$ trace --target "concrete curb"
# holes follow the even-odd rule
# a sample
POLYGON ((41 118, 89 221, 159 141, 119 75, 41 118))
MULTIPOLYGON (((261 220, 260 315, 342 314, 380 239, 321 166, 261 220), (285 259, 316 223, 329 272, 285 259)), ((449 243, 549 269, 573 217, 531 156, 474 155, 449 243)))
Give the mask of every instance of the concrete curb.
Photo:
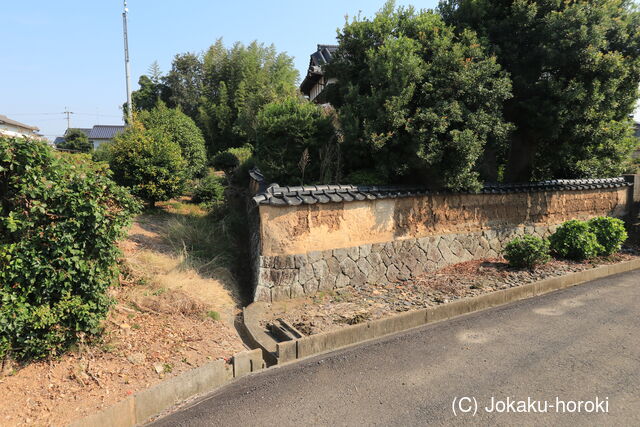
MULTIPOLYGON (((457 301, 439 306, 403 313, 387 318, 347 327, 338 330, 305 337, 297 340, 278 343, 276 347, 277 364, 292 362, 304 358, 439 321, 533 297, 612 275, 640 269, 640 259, 622 263, 604 266, 588 270, 457 301)), ((70 427, 90 426, 95 427, 130 427, 142 424, 177 403, 200 393, 212 391, 234 380, 265 368, 262 348, 234 354, 230 365, 223 360, 218 360, 198 368, 183 373, 137 393, 97 413, 71 423, 70 427)), ((257 329, 257 324, 247 328, 252 335, 257 329)), ((253 310, 248 307, 245 313, 253 310)))
POLYGON ((171 407, 175 404, 198 394, 211 391, 247 374, 264 369, 265 365, 261 349, 249 350, 234 355, 230 364, 220 359, 161 382, 150 388, 141 391, 97 413, 71 423, 70 427, 90 426, 95 427, 130 427, 142 424, 154 416, 171 407))
POLYGON ((541 281, 460 300, 434 307, 402 313, 391 317, 347 327, 337 330, 304 337, 300 339, 277 344, 277 350, 278 364, 289 363, 307 357, 334 350, 428 324, 530 298, 609 276, 634 270, 640 269, 640 259, 621 263, 603 266, 563 276, 546 279, 541 281))

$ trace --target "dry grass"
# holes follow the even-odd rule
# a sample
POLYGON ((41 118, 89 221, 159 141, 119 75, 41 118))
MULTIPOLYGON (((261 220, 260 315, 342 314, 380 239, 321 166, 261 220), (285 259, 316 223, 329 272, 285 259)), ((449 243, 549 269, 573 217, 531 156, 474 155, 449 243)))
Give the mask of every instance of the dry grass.
POLYGON ((224 253, 224 243, 215 230, 218 226, 208 214, 199 206, 178 202, 170 202, 160 205, 156 211, 140 215, 130 230, 129 238, 120 245, 125 255, 125 263, 128 270, 127 280, 144 285, 136 288, 131 297, 134 302, 142 308, 165 312, 170 309, 169 305, 182 301, 179 305, 188 306, 187 310, 215 311, 220 313, 223 321, 231 324, 240 306, 240 296, 237 283, 227 266, 228 262, 224 253), (171 298, 163 297, 165 291, 173 291, 171 298), (193 304, 184 302, 185 296, 193 300, 193 304))

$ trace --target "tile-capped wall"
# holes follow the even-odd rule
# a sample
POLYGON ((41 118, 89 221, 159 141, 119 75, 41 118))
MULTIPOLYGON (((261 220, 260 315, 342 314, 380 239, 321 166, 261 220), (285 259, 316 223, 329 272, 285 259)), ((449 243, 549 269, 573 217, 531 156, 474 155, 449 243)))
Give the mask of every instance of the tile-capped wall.
POLYGON ((277 301, 311 295, 321 291, 329 291, 347 286, 358 286, 367 283, 392 282, 410 280, 430 271, 434 271, 448 265, 480 258, 496 258, 506 243, 514 237, 529 234, 547 238, 557 226, 524 226, 519 227, 486 230, 478 232, 432 236, 413 239, 396 240, 391 242, 368 244, 354 247, 312 252, 294 255, 264 256, 259 257, 259 275, 255 295, 256 301, 277 301))

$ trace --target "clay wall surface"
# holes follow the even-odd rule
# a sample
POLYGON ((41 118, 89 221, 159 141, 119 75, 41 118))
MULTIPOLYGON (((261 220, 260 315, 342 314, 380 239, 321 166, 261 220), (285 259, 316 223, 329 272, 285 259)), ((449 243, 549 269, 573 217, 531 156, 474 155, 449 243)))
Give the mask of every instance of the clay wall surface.
POLYGON ((349 286, 359 286, 366 283, 409 280, 445 266, 474 259, 498 257, 505 244, 515 237, 526 234, 547 237, 564 221, 572 219, 587 219, 603 215, 623 217, 629 212, 631 193, 627 187, 576 191, 548 191, 502 194, 444 194, 335 203, 291 206, 260 205, 258 209, 259 225, 255 265, 255 287, 254 300, 275 301, 298 297, 349 286))

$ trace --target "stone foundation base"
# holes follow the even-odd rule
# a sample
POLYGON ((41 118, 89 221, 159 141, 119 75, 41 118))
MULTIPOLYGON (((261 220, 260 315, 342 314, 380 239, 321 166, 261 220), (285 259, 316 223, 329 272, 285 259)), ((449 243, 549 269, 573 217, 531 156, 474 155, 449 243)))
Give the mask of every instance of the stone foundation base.
POLYGON ((515 237, 528 234, 547 238, 558 226, 524 226, 480 231, 461 234, 448 234, 412 239, 395 240, 391 242, 371 244, 348 248, 311 252, 307 254, 276 256, 263 256, 259 257, 258 282, 254 297, 254 301, 277 301, 312 295, 320 291, 328 291, 349 286, 357 286, 367 283, 390 283, 409 280, 452 264, 477 259, 498 257, 506 244, 515 237))

